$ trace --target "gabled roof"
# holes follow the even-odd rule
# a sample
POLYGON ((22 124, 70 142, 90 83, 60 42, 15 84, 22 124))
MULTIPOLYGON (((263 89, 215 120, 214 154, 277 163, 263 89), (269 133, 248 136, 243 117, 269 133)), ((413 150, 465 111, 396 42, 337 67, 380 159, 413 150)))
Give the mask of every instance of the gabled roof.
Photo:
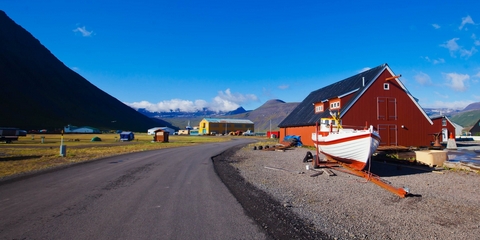
POLYGON ((451 125, 455 127, 457 126, 461 127, 460 125, 456 124, 450 120, 447 116, 443 115, 439 115, 431 117, 431 120, 441 119, 443 118, 447 120, 451 125))
MULTIPOLYGON (((353 95, 348 102, 342 104, 341 116, 343 116, 366 91, 371 86, 384 70, 388 70, 394 76, 387 63, 386 63, 360 73, 312 92, 277 126, 282 127, 311 126, 316 124, 315 122, 324 117, 330 117, 330 112, 326 109, 321 113, 315 114, 313 104, 335 98, 340 98, 353 93, 353 95)), ((399 84, 405 91, 411 99, 422 112, 427 120, 432 124, 431 120, 419 105, 416 99, 412 96, 401 82, 397 80, 399 84)))
POLYGON ((479 132, 480 132, 480 118, 473 126, 470 130, 471 133, 473 134, 479 132))
POLYGON ((170 129, 174 130, 172 128, 166 127, 156 127, 148 129, 148 131, 155 131, 160 129, 163 130, 170 129))
POLYGON ((229 123, 246 124, 254 124, 251 120, 247 119, 228 119, 210 118, 205 118, 203 119, 211 123, 229 123))
POLYGON ((80 127, 74 126, 69 125, 69 127, 70 131, 74 131, 80 129, 89 129, 95 131, 99 131, 99 129, 97 128, 92 127, 88 126, 84 126, 80 127))
POLYGON ((463 128, 464 127, 451 121, 447 116, 443 115, 439 115, 437 116, 431 117, 431 119, 432 121, 438 119, 445 118, 455 129, 459 129, 462 130, 463 128))

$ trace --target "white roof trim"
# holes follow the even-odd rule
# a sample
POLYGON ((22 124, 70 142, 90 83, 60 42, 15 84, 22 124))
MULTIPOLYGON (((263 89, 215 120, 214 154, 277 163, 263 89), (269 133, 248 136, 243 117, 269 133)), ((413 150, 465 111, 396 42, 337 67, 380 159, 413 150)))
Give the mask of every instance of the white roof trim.
POLYGON ((355 89, 351 91, 346 93, 339 96, 337 97, 340 98, 341 98, 351 94, 359 90, 361 88, 356 88, 358 89, 355 89))
MULTIPOLYGON (((373 83, 377 81, 379 77, 383 72, 383 70, 382 69, 373 79, 375 80, 370 81, 362 90, 360 94, 357 95, 355 99, 354 98, 351 102, 341 114, 340 117, 343 117, 348 111, 360 98, 371 86, 373 83)), ((423 109, 418 103, 415 99, 406 88, 401 81, 397 78, 395 78, 395 81, 400 85, 407 95, 411 100, 417 107, 421 112, 430 124, 433 125, 433 122, 423 109)), ((388 70, 391 75, 396 76, 387 64, 384 68, 384 69, 388 70)))

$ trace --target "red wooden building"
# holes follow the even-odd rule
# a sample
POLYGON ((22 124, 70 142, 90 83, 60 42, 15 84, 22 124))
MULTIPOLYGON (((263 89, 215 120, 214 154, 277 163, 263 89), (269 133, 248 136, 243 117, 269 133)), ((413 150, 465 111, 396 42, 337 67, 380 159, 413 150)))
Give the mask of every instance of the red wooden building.
POLYGON ((437 116, 431 118, 433 122, 433 124, 431 127, 431 132, 432 134, 436 134, 441 133, 440 136, 439 141, 442 142, 447 142, 450 137, 456 138, 455 127, 455 126, 453 122, 451 122, 449 118, 445 116, 437 116))
POLYGON ((362 128, 367 125, 373 125, 379 133, 382 139, 380 145, 409 146, 430 146, 434 138, 434 134, 442 131, 445 127, 449 133, 456 133, 453 125, 442 126, 442 120, 432 121, 418 103, 417 99, 413 97, 386 63, 312 92, 279 124, 280 130, 280 140, 287 135, 299 135, 303 144, 309 146, 314 146, 311 136, 315 129, 316 122, 321 118, 330 116, 330 111, 339 112, 344 128, 362 128))

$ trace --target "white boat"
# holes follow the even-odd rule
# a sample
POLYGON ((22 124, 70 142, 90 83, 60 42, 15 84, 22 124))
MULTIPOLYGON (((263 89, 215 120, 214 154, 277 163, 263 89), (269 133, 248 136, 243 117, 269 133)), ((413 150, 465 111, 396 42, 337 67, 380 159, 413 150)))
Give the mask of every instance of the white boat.
POLYGON ((339 118, 332 114, 332 118, 322 118, 319 127, 316 132, 312 134, 312 139, 319 152, 325 155, 328 159, 347 164, 352 168, 359 170, 363 170, 366 166, 371 156, 376 150, 379 145, 381 138, 377 131, 375 131, 371 125, 362 129, 347 129, 343 128, 339 118))

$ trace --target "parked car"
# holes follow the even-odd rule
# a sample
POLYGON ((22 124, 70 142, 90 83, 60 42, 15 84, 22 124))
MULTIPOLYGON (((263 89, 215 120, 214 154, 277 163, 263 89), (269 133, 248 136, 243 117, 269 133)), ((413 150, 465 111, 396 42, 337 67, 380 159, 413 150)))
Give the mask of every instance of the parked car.
POLYGON ((253 132, 249 130, 248 130, 242 134, 245 136, 254 136, 255 135, 254 132, 253 132))

